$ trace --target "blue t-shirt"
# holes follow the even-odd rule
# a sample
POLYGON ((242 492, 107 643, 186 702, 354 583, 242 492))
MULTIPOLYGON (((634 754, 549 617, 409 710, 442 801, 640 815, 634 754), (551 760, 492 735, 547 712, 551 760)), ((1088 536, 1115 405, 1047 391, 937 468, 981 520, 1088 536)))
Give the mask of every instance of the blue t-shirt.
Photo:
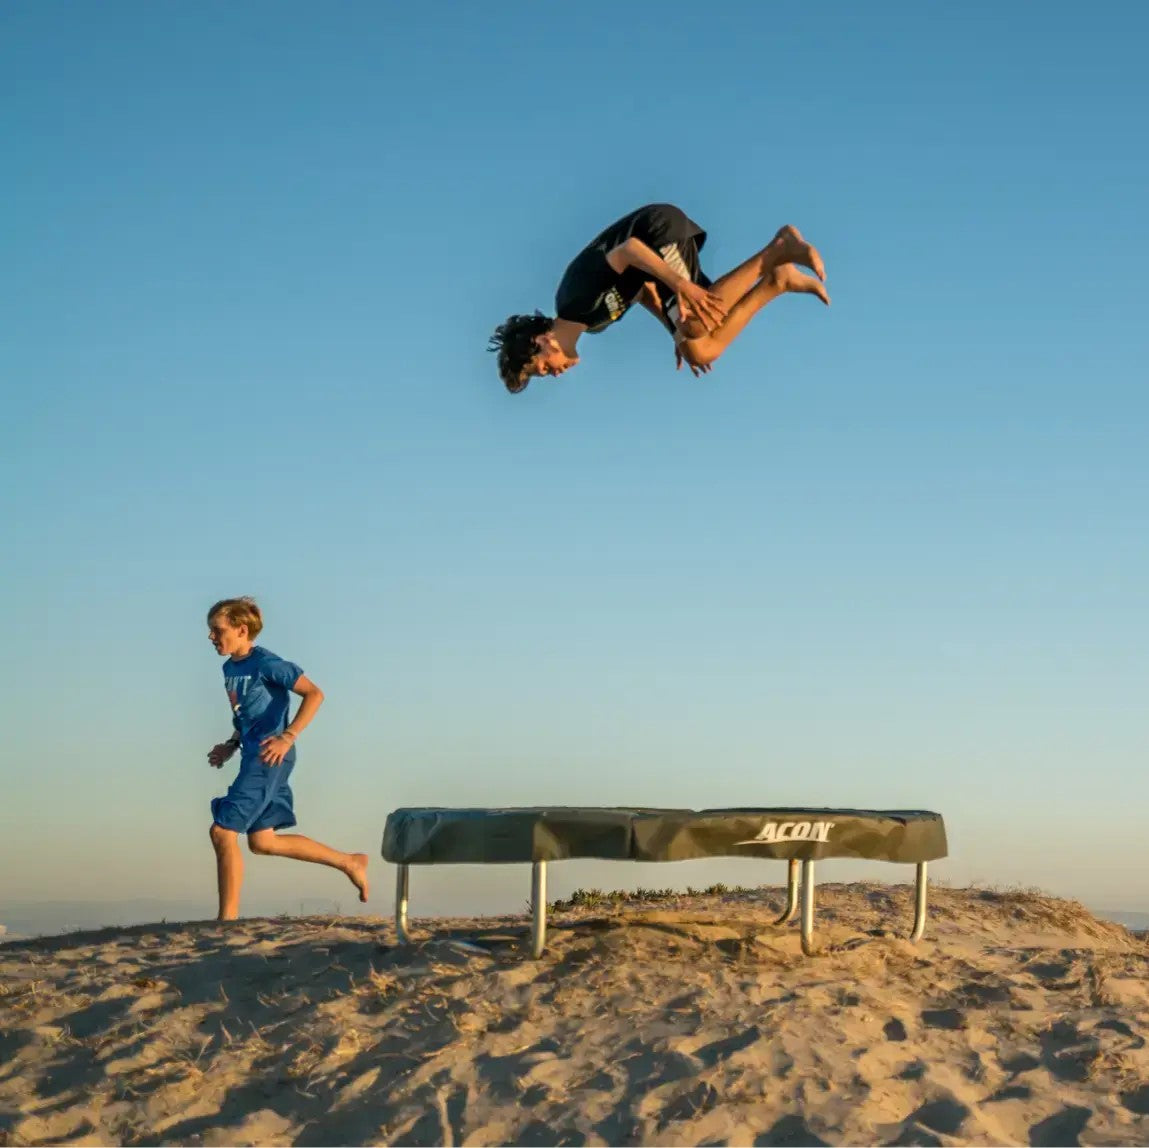
MULTIPOLYGON (((288 721, 291 688, 303 674, 302 669, 259 646, 254 646, 244 659, 228 658, 222 667, 235 727, 240 736, 242 761, 258 759, 262 740, 283 731, 288 721)), ((284 759, 285 763, 294 762, 295 750, 293 745, 284 759)))

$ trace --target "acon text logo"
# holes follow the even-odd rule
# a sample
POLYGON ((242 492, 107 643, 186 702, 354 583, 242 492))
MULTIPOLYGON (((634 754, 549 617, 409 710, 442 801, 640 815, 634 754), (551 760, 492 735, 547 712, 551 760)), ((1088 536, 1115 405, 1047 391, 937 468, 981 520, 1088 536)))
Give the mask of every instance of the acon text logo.
POLYGON ((828 843, 829 834, 835 823, 831 821, 787 821, 781 822, 767 821, 755 837, 739 841, 735 844, 743 845, 761 843, 775 843, 797 841, 810 841, 828 843))

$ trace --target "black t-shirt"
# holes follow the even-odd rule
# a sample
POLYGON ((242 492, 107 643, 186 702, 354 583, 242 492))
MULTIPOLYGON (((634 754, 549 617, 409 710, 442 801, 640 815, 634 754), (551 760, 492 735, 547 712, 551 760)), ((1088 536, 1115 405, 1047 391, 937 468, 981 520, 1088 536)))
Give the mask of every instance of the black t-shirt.
POLYGON ((618 275, 607 263, 606 254, 631 237, 641 240, 674 266, 680 259, 683 266, 675 268, 694 279, 698 272, 698 251, 706 240, 706 232, 674 205, 654 204, 645 206, 625 216, 607 228, 579 253, 566 270, 556 293, 556 313, 559 318, 584 324, 591 333, 599 332, 622 317, 637 298, 644 282, 652 279, 648 273, 632 267, 618 275))

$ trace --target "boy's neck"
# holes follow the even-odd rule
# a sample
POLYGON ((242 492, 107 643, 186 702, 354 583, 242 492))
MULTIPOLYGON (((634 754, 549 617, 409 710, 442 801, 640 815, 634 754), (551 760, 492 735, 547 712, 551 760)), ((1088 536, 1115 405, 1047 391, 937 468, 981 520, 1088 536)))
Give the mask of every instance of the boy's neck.
POLYGON ((552 334, 564 352, 573 357, 576 353, 576 348, 579 337, 587 330, 586 325, 556 317, 551 330, 552 334))
POLYGON ((255 643, 253 642, 248 644, 245 648, 238 650, 232 654, 230 656, 233 661, 239 661, 247 658, 255 647, 255 643))

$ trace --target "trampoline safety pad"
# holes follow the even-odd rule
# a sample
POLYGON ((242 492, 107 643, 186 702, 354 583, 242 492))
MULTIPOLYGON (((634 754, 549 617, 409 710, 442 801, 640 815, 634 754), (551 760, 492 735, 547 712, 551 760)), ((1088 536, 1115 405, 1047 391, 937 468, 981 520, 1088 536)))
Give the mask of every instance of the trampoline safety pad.
POLYGON ((814 862, 830 858, 852 858, 914 864, 917 870, 915 917, 910 939, 917 942, 925 927, 927 862, 947 856, 944 821, 937 812, 810 808, 738 808, 703 810, 591 807, 524 807, 516 808, 401 808, 388 815, 381 854, 397 867, 395 918, 400 943, 406 943, 410 869, 411 865, 532 863, 532 953, 540 957, 546 941, 546 863, 570 858, 657 862, 732 856, 785 860, 789 862, 787 906, 777 923, 788 923, 799 909, 799 868, 801 872, 802 948, 812 955, 814 862))

